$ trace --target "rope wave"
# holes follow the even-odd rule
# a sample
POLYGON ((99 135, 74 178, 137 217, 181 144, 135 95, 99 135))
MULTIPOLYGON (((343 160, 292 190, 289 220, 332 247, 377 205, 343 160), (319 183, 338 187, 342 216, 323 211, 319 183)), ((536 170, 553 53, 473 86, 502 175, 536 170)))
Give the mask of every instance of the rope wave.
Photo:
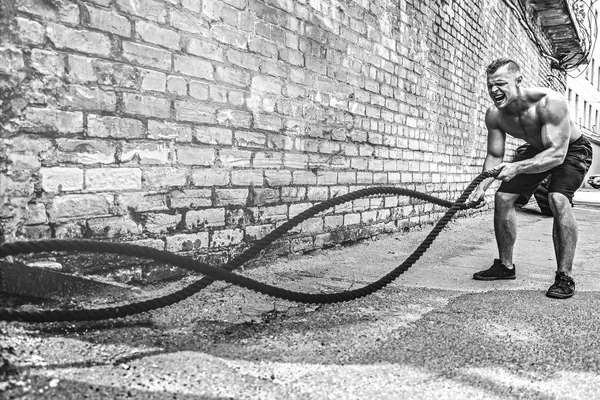
POLYGON ((255 243, 245 251, 221 267, 213 267, 205 263, 167 252, 137 245, 89 240, 45 240, 8 242, 0 245, 0 258, 22 254, 61 251, 120 254, 159 261, 197 272, 206 276, 180 290, 165 296, 119 306, 94 309, 25 311, 8 308, 0 308, 0 320, 9 321, 42 322, 83 321, 119 318, 168 306, 183 300, 198 292, 217 280, 225 281, 273 297, 301 303, 326 304, 350 301, 366 296, 382 289, 410 268, 425 252, 452 218, 459 211, 474 207, 476 204, 465 204, 466 200, 478 184, 485 179, 498 174, 492 170, 483 172, 472 181, 455 202, 445 200, 420 192, 403 188, 389 187, 377 187, 361 189, 317 204, 292 218, 255 243), (293 291, 266 284, 231 272, 253 258, 261 251, 300 223, 325 210, 350 201, 376 195, 404 195, 449 208, 423 241, 403 263, 375 282, 357 289, 342 292, 313 294, 293 291))

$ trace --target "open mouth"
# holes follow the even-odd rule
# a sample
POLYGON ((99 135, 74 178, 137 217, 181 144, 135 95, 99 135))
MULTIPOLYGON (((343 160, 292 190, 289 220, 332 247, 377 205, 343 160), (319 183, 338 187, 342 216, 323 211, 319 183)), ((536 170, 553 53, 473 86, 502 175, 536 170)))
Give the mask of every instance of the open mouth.
POLYGON ((497 93, 492 95, 492 98, 496 104, 500 104, 501 103, 505 100, 506 96, 504 94, 500 93, 497 93))

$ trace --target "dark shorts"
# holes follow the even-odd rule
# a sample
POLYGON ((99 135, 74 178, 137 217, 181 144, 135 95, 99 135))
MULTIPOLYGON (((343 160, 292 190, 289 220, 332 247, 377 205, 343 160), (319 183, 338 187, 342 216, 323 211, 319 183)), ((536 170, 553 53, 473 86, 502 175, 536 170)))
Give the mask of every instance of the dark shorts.
MULTIPOLYGON (((542 173, 532 174, 519 174, 509 181, 501 184, 498 191, 507 193, 520 194, 517 204, 526 204, 533 193, 544 179, 551 175, 550 184, 548 188, 548 193, 561 193, 567 197, 572 205, 572 201, 574 193, 581 186, 592 161, 592 148, 590 142, 582 135, 581 137, 570 144, 564 162, 560 165, 542 173)), ((531 146, 527 146, 524 151, 518 153, 514 160, 515 161, 530 159, 542 151, 531 146)))

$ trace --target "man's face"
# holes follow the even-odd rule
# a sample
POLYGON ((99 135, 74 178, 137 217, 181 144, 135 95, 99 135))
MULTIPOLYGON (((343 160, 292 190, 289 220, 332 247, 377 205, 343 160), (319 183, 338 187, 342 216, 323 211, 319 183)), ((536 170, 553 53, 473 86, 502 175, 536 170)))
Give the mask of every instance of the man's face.
POLYGON ((488 92, 496 107, 499 108, 504 108, 518 95, 518 87, 521 82, 521 76, 518 74, 509 70, 507 65, 501 67, 495 72, 491 74, 488 74, 487 83, 488 92))

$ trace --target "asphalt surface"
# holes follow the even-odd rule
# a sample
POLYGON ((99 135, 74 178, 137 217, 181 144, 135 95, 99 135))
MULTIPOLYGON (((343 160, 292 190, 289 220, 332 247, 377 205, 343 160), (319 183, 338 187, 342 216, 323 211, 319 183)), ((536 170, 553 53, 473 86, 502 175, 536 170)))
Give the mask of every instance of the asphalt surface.
MULTIPOLYGON (((395 282, 375 294, 352 302, 320 306, 307 306, 274 299, 220 282, 173 306, 137 316, 103 322, 38 324, 0 323, 3 363, 0 367, 0 397, 41 399, 124 398, 155 399, 545 399, 600 399, 600 234, 600 191, 577 192, 575 211, 581 233, 573 273, 577 286, 575 297, 565 300, 548 299, 544 293, 552 283, 556 266, 551 237, 552 221, 531 207, 518 212, 518 241, 515 251, 516 281, 483 282, 472 280, 472 273, 490 266, 496 254, 491 213, 481 213, 452 221, 422 258, 395 282)), ((357 288, 378 279, 402 262, 429 232, 430 226, 420 230, 387 236, 264 265, 241 272, 258 280, 299 291, 330 292, 357 288)), ((153 288, 146 296, 162 295, 174 291, 186 281, 153 288)))

